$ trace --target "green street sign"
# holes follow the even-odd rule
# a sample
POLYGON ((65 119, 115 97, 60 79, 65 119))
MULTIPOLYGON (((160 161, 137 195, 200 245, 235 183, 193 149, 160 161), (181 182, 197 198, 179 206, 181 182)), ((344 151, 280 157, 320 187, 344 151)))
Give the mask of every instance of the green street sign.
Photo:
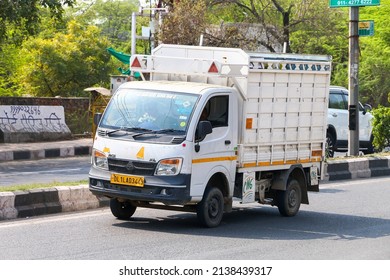
POLYGON ((351 7, 370 6, 375 6, 380 5, 380 0, 329 0, 329 2, 330 8, 347 7, 351 7))
POLYGON ((374 21, 372 20, 368 20, 366 21, 359 21, 358 26, 358 35, 361 36, 373 36, 374 34, 374 21))

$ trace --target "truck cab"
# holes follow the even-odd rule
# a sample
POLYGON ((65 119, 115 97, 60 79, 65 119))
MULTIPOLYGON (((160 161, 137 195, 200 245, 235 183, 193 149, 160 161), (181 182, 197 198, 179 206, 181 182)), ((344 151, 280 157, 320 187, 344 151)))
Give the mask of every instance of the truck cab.
POLYGON ((131 82, 121 85, 113 97, 100 121, 94 143, 92 159, 93 164, 90 173, 90 187, 94 194, 131 200, 133 204, 146 205, 152 202, 160 202, 166 205, 185 204, 189 207, 201 201, 208 182, 213 181, 218 183, 226 197, 231 197, 235 179, 237 136, 238 130, 237 93, 235 89, 207 84, 194 83, 183 86, 183 82, 154 81, 156 82, 131 82), (201 114, 207 110, 207 116, 201 120, 201 114))

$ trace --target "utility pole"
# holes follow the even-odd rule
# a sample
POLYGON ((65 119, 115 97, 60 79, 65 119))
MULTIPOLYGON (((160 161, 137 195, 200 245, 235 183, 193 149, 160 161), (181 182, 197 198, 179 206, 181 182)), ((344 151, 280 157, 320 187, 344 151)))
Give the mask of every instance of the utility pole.
POLYGON ((150 8, 140 7, 138 13, 134 12, 132 14, 132 18, 131 39, 131 55, 137 54, 136 53, 136 39, 150 40, 151 47, 151 51, 154 48, 155 44, 155 38, 154 38, 156 30, 155 29, 155 14, 157 11, 159 17, 158 22, 159 25, 162 24, 162 19, 161 15, 164 14, 168 13, 168 9, 166 8, 150 8), (150 28, 150 32, 148 36, 137 36, 136 33, 136 17, 139 16, 149 16, 151 17, 151 21, 149 26, 150 28), (143 11, 150 11, 150 15, 144 14, 143 11))
POLYGON ((358 79, 359 65, 359 7, 364 6, 380 6, 380 0, 355 0, 351 1, 329 0, 329 4, 330 8, 349 7, 349 95, 348 100, 349 120, 348 155, 352 156, 359 155, 359 83, 358 79))
POLYGON ((348 102, 349 106, 349 125, 348 148, 348 156, 354 156, 359 155, 359 87, 358 79, 359 65, 359 37, 358 33, 359 15, 359 7, 350 7, 349 15, 350 19, 349 24, 349 98, 348 102))

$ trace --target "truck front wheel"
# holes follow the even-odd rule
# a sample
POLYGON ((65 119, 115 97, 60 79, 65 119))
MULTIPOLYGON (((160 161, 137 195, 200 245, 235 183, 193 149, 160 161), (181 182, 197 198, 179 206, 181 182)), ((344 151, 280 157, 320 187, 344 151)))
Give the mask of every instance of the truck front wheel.
POLYGON ((116 199, 111 199, 110 202, 110 208, 113 215, 119 219, 123 220, 127 220, 134 214, 136 210, 136 206, 134 206, 129 202, 121 202, 116 199))
POLYGON ((298 181, 295 179, 290 179, 287 184, 286 190, 284 191, 278 191, 277 194, 277 203, 278 209, 281 215, 284 216, 291 217, 289 216, 294 216, 298 213, 300 206, 302 198, 302 193, 301 188, 298 181))
POLYGON ((207 188, 203 198, 201 202, 197 206, 197 216, 202 225, 210 228, 213 227, 217 227, 220 223, 222 219, 224 210, 224 200, 222 192, 216 187, 210 187, 212 188, 207 188))

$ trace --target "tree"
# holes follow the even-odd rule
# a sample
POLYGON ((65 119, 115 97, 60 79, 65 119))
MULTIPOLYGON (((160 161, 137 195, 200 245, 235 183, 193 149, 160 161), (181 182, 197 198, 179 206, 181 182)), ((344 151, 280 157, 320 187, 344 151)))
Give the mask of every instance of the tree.
POLYGON ((85 24, 86 25, 96 25, 101 29, 102 35, 107 37, 112 42, 118 44, 122 44, 125 42, 129 42, 131 37, 131 13, 138 10, 138 1, 134 0, 126 1, 100 0, 96 0, 93 4, 83 5, 75 8, 77 21, 85 24))
POLYGON ((300 30, 316 30, 318 34, 324 31, 329 32, 335 32, 336 30, 331 23, 335 18, 334 13, 336 12, 330 10, 326 2, 319 0, 309 0, 305 1, 299 0, 231 0, 224 1, 218 0, 210 0, 210 5, 226 5, 238 7, 241 11, 241 13, 246 15, 245 21, 259 24, 261 28, 257 40, 257 44, 263 46, 271 52, 281 51, 285 43, 286 51, 290 52, 294 51, 291 45, 292 34, 300 30))
POLYGON ((374 138, 373 143, 376 149, 380 151, 384 148, 390 146, 390 108, 388 107, 379 106, 377 109, 373 110, 373 133, 372 131, 374 138))
POLYGON ((24 60, 23 66, 19 67, 16 77, 26 93, 36 96, 78 96, 82 93, 84 88, 96 85, 102 85, 107 83, 109 74, 113 69, 109 67, 110 56, 106 50, 109 43, 106 38, 100 36, 100 31, 97 27, 93 26, 84 27, 74 21, 68 23, 67 33, 57 33, 51 38, 37 38, 26 41, 21 50, 21 55, 24 60))
MULTIPOLYGON (((35 33, 37 25, 40 20, 40 9, 45 8, 49 10, 52 16, 57 19, 60 19, 64 11, 63 6, 66 5, 71 6, 77 1, 73 0, 31 0, 27 1, 23 0, 0 0, 0 43, 9 37, 16 37, 20 36, 24 38, 27 36, 35 33)), ((18 40, 19 44, 22 41, 18 40)))
POLYGON ((162 26, 158 33, 157 37, 159 42, 171 44, 198 45, 201 35, 204 31, 207 25, 206 20, 206 6, 204 0, 193 1, 189 0, 176 1, 168 14, 164 17, 162 26))
POLYGON ((359 91, 362 97, 362 101, 366 103, 371 103, 375 108, 379 105, 386 106, 390 106, 390 102, 387 97, 390 93, 390 23, 387 16, 390 14, 390 0, 382 0, 380 7, 366 7, 360 10, 360 20, 374 20, 374 36, 364 37, 360 37, 360 44, 361 52, 359 70, 359 91))
POLYGON ((11 44, 10 45, 6 45, 2 47, 0 54, 0 96, 16 96, 21 94, 21 89, 19 85, 15 80, 13 75, 20 64, 21 60, 19 54, 19 48, 11 44))

